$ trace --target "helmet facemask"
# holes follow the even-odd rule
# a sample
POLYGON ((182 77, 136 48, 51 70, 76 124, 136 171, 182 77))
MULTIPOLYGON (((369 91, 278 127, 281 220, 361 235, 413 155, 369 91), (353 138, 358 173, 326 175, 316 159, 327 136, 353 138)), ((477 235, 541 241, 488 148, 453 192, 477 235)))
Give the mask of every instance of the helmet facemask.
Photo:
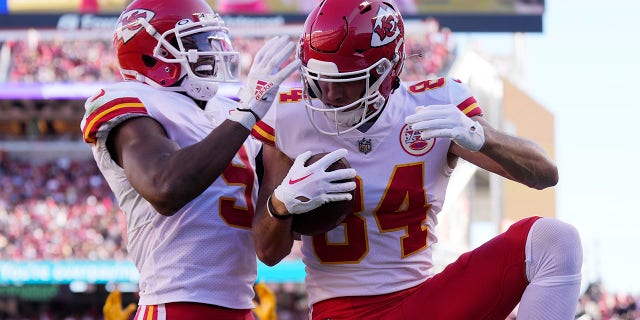
POLYGON ((310 59, 306 66, 301 66, 303 83, 303 95, 308 116, 312 124, 319 132, 329 135, 339 135, 355 130, 379 114, 386 101, 385 97, 379 91, 381 85, 392 70, 393 64, 387 58, 383 58, 366 69, 349 72, 339 72, 336 65, 330 62, 326 62, 310 59), (314 101, 313 97, 322 100, 322 91, 319 85, 319 81, 326 82, 345 83, 362 80, 365 82, 364 91, 360 98, 344 106, 329 106, 319 101, 314 101), (331 129, 322 123, 327 123, 326 119, 331 125, 331 129))
MULTIPOLYGON (((150 78, 143 77, 139 80, 164 90, 184 92, 195 99, 206 101, 214 96, 220 82, 238 82, 240 78, 239 59, 239 54, 233 50, 228 34, 228 30, 221 19, 217 14, 196 14, 193 19, 183 19, 177 22, 174 28, 167 31, 160 35, 146 20, 140 18, 137 22, 143 25, 146 31, 158 41, 153 50, 153 57, 167 64, 180 64, 179 80, 173 86, 167 86, 153 82, 150 78)), ((135 78, 140 78, 139 73, 135 78)))

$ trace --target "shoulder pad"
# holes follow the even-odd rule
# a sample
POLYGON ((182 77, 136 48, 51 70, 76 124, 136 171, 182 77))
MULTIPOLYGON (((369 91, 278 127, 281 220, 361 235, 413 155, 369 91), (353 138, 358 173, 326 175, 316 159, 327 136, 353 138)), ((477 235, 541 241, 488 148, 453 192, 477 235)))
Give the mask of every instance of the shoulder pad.
POLYGON ((143 116, 149 115, 147 110, 141 101, 132 91, 119 88, 107 88, 101 90, 96 94, 88 98, 85 103, 85 114, 82 120, 81 125, 84 140, 88 143, 95 143, 99 137, 104 136, 114 127, 123 121, 132 117, 143 116))

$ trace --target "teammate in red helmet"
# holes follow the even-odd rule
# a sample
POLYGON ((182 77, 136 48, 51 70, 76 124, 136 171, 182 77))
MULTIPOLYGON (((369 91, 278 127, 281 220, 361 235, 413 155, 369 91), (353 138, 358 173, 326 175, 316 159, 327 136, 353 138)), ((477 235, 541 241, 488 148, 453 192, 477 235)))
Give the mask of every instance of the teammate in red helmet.
POLYGON ((240 91, 240 102, 216 95, 219 83, 239 81, 238 53, 234 52, 224 23, 204 0, 135 0, 120 14, 114 36, 114 47, 124 81, 104 87, 86 101, 86 112, 81 124, 84 139, 91 147, 96 163, 113 191, 127 220, 128 253, 139 271, 139 298, 136 319, 173 320, 196 319, 253 319, 252 310, 257 267, 251 231, 258 186, 255 159, 262 145, 253 139, 247 139, 253 126, 268 110, 281 82, 298 67, 296 63, 284 64, 294 51, 296 45, 285 37, 277 37, 267 42, 257 54, 250 72, 240 91))
POLYGON ((281 91, 274 106, 256 127, 254 135, 264 141, 265 178, 260 193, 275 191, 266 203, 258 203, 253 234, 271 233, 255 240, 258 257, 268 265, 276 264, 289 253, 296 235, 291 232, 291 215, 298 213, 286 197, 281 197, 282 178, 287 172, 292 159, 308 150, 317 153, 343 148, 348 151, 345 157, 357 173, 353 212, 342 224, 327 233, 301 237, 303 258, 312 319, 386 320, 445 319, 505 319, 519 302, 518 319, 574 319, 581 281, 582 250, 578 232, 574 227, 557 219, 530 217, 514 223, 507 231, 460 257, 440 272, 434 271, 433 246, 437 241, 437 223, 451 175, 460 158, 479 167, 532 188, 543 189, 554 186, 558 180, 557 167, 539 145, 532 141, 499 131, 484 119, 482 109, 466 85, 453 78, 429 79, 408 83, 399 80, 405 56, 405 38, 403 20, 395 5, 387 0, 324 0, 307 18, 298 48, 303 83, 302 88, 281 91))

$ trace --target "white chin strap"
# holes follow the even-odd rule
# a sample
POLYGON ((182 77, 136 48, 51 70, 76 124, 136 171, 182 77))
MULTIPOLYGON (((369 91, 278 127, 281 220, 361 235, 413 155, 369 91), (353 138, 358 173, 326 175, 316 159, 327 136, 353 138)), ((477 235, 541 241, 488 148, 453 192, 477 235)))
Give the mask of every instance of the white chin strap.
POLYGON ((191 97, 198 100, 207 101, 214 97, 217 91, 218 87, 218 83, 204 81, 192 80, 189 76, 183 79, 181 84, 181 88, 191 97))
POLYGON ((134 78, 138 81, 159 89, 174 92, 185 92, 192 98, 203 101, 207 101, 214 97, 217 92, 218 84, 214 82, 194 80, 192 80, 188 77, 184 77, 180 87, 170 86, 172 87, 165 87, 137 72, 132 70, 120 70, 123 76, 127 75, 134 78))
POLYGON ((335 121, 339 126, 350 127, 355 125, 362 121, 364 117, 363 112, 364 106, 348 111, 338 111, 334 113, 336 119, 331 119, 331 113, 326 114, 329 116, 329 120, 335 121))

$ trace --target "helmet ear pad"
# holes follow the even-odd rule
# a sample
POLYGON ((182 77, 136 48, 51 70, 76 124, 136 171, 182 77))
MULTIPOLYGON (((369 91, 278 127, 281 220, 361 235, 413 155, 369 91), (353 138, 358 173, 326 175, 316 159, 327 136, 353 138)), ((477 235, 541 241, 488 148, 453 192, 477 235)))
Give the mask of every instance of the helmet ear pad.
POLYGON ((164 87, 174 86, 179 80, 181 71, 181 67, 179 63, 165 63, 152 56, 142 53, 129 53, 127 54, 122 54, 120 59, 132 59, 129 61, 139 61, 139 63, 135 63, 132 67, 132 69, 164 87), (137 66, 144 66, 144 69, 136 67, 137 66))
POLYGON ((158 60, 151 56, 144 54, 142 56, 142 61, 145 66, 149 68, 153 68, 158 62, 158 60))
POLYGON ((181 65, 178 63, 167 63, 157 59, 157 58, 147 55, 143 54, 142 57, 143 62, 148 68, 146 72, 147 76, 155 82, 159 84, 164 87, 172 86, 178 82, 181 76, 181 65))

